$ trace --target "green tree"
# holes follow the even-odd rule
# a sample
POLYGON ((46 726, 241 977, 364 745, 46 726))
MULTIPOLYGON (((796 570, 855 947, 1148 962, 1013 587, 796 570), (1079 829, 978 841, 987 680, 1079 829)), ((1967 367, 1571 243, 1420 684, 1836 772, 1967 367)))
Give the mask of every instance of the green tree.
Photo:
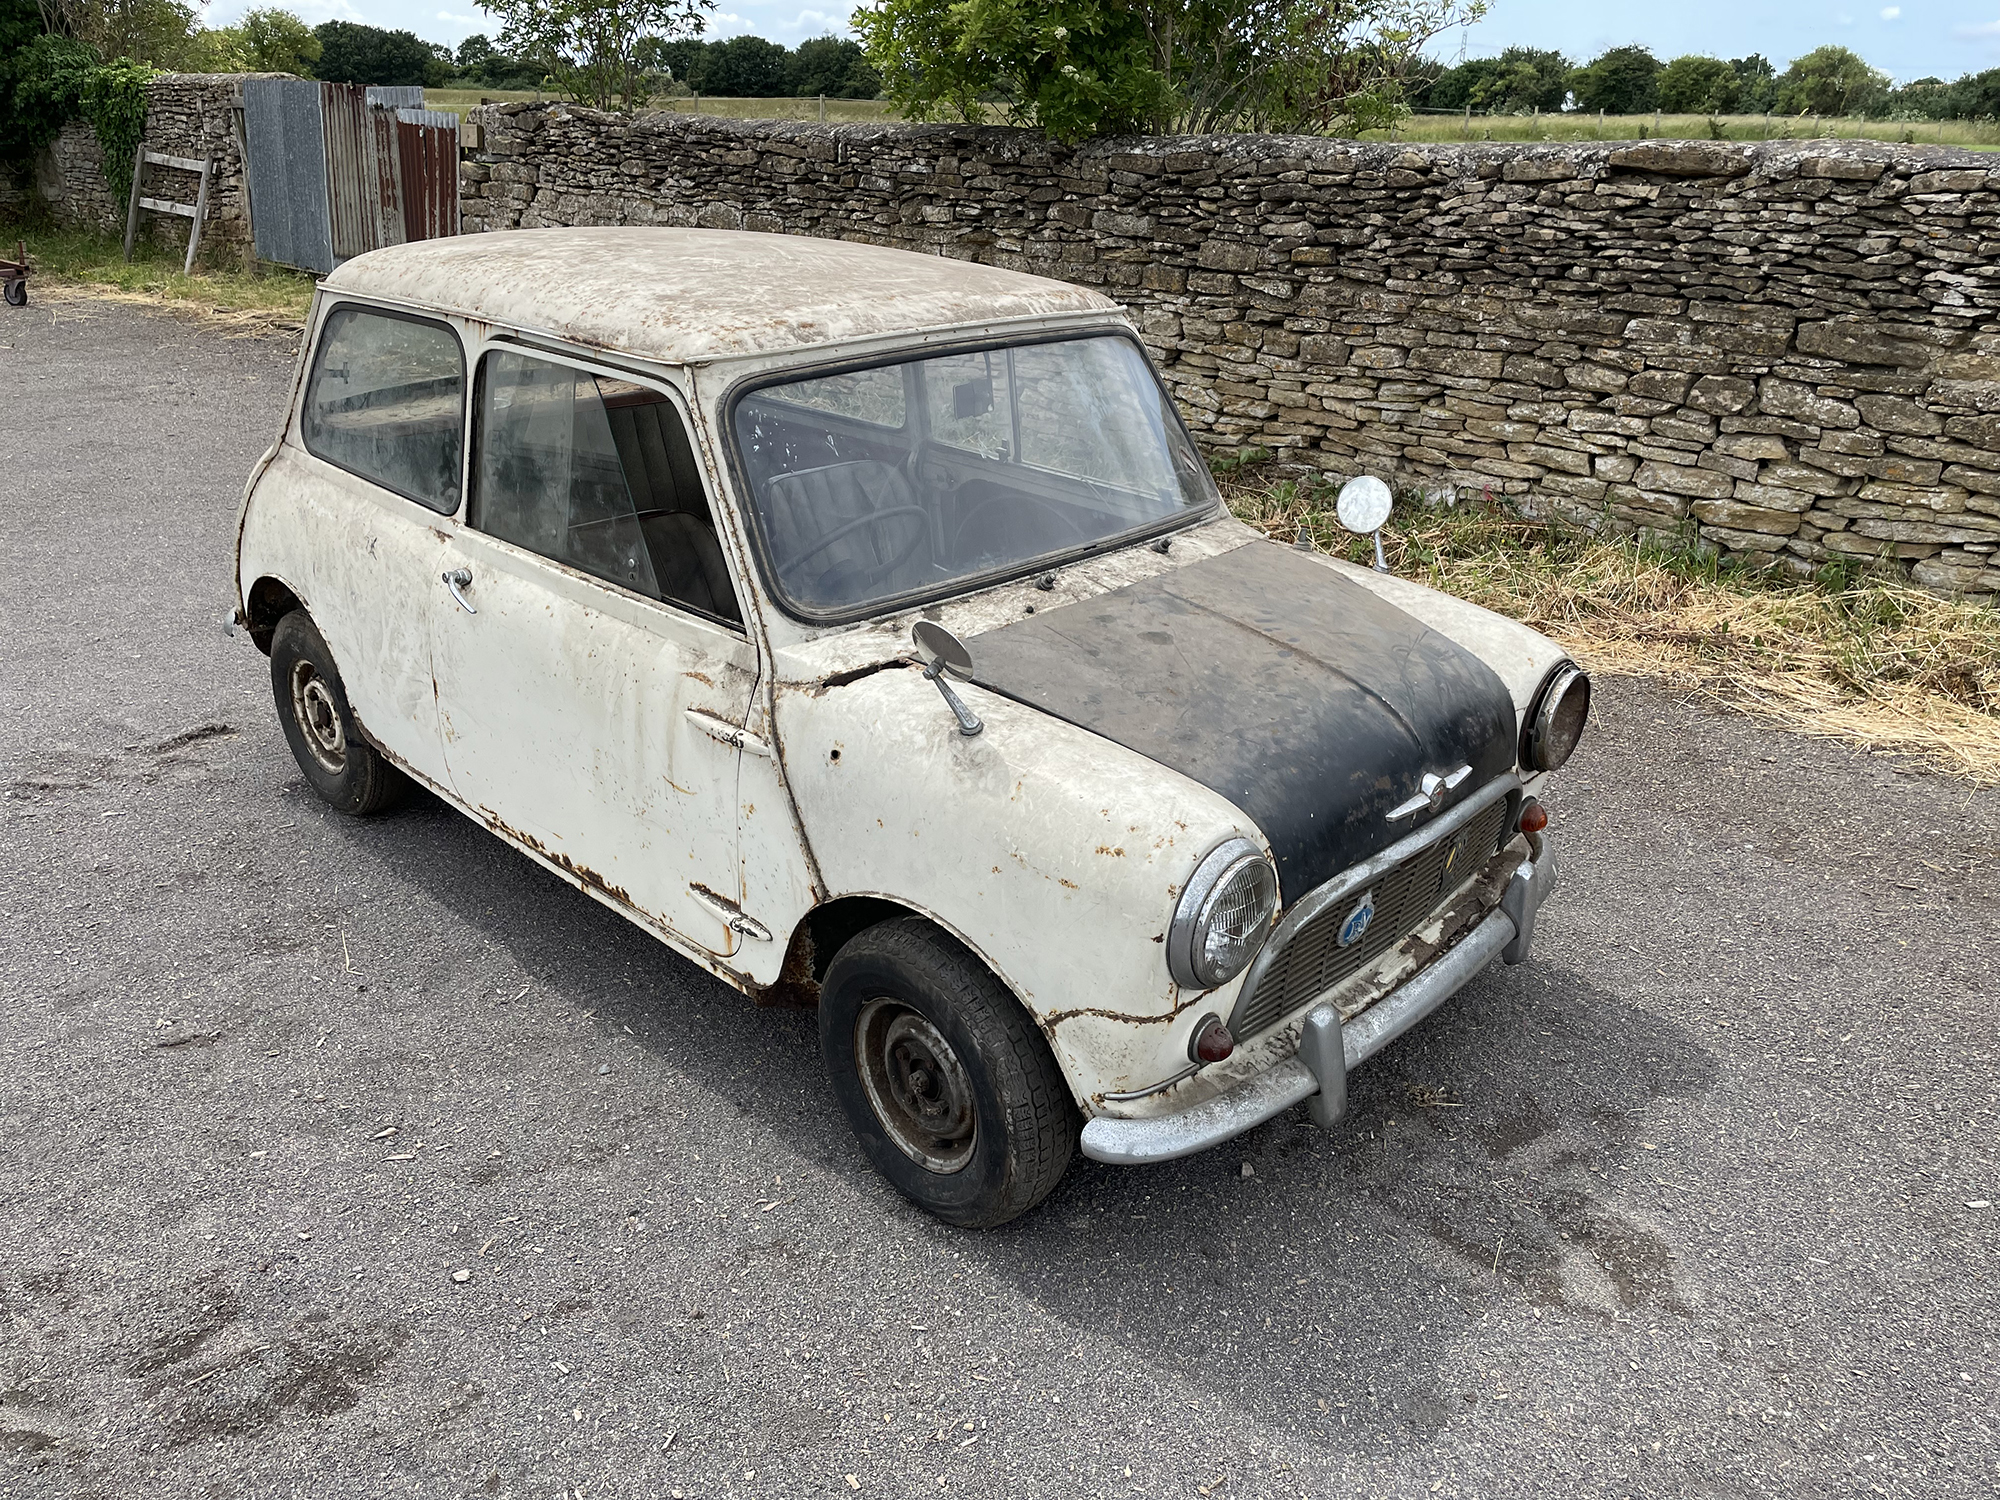
POLYGON ((640 44, 650 38, 666 40, 699 35, 716 0, 491 0, 483 7, 504 22, 499 46, 544 70, 569 97, 602 109, 631 108, 643 102, 650 90, 649 71, 639 55, 640 44))
POLYGON ((720 96, 746 98, 771 98, 789 94, 788 69, 790 58, 788 48, 756 36, 742 35, 710 44, 705 58, 703 91, 720 96))
POLYGON ((828 35, 805 41, 792 51, 788 66, 788 92, 796 96, 811 97, 822 94, 839 98, 874 98, 881 92, 882 80, 857 41, 828 35))
POLYGON ((1818 48, 1793 61, 1778 83, 1776 111, 1790 115, 1840 116, 1866 114, 1879 106, 1887 97, 1889 82, 1887 75, 1871 67, 1860 56, 1844 46, 1830 45, 1818 48))
POLYGON ((436 57, 431 45, 407 30, 390 30, 344 21, 326 21, 312 30, 322 49, 315 65, 318 76, 326 81, 383 86, 423 86, 436 57))
POLYGON ((1279 129, 1353 133, 1393 121, 1406 110, 1405 95, 1427 68, 1421 49, 1436 34, 1484 15, 1484 0, 1025 0, 879 0, 853 14, 852 23, 884 81, 884 93, 911 117, 982 119, 990 103, 1004 104, 1010 118, 1065 138, 1119 130, 1279 129))
POLYGON ((1611 49, 1575 72, 1571 86, 1580 109, 1616 114, 1634 114, 1657 108, 1656 82, 1661 66, 1647 48, 1634 44, 1611 49))
POLYGON ((1557 111, 1564 106, 1575 65, 1559 51, 1510 46, 1500 54, 1491 73, 1470 89, 1468 101, 1473 108, 1495 113, 1529 113, 1534 110, 1557 111))
POLYGON ((1774 109, 1776 94, 1776 70, 1769 60, 1757 53, 1747 57, 1732 60, 1730 65, 1738 80, 1737 109, 1744 113, 1760 113, 1774 109))
POLYGON ((1499 58, 1474 58, 1442 71, 1423 91, 1420 102, 1432 108, 1461 109, 1474 103, 1475 96, 1482 99, 1488 96, 1487 83, 1503 73, 1499 58))
POLYGON ((103 63, 122 57, 146 64, 170 65, 184 53, 200 28, 197 8, 177 0, 39 0, 47 32, 73 38, 91 49, 103 63))
POLYGON ((651 73, 663 73, 684 88, 701 92, 705 87, 706 61, 713 45, 691 37, 673 39, 650 36, 641 38, 635 49, 635 55, 642 68, 651 73))
POLYGON ((1721 114, 1736 111, 1742 84, 1734 67, 1724 60, 1698 55, 1686 55, 1670 60, 1657 77, 1658 105, 1664 110, 1679 113, 1721 114))

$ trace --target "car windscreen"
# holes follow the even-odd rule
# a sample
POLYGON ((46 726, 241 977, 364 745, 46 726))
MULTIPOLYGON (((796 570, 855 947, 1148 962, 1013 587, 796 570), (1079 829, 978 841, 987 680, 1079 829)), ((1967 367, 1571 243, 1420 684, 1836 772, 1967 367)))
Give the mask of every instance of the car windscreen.
POLYGON ((1141 350, 1127 337, 1107 334, 957 352, 761 385, 737 398, 731 421, 770 578, 783 604, 808 617, 851 618, 886 604, 955 592, 971 580, 997 580, 1192 520, 1218 503, 1213 482, 1141 350))

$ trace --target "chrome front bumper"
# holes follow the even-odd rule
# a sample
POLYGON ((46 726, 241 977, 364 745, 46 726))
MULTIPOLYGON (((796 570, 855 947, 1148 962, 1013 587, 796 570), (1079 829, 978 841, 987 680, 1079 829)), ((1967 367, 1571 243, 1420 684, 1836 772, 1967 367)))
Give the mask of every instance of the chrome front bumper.
POLYGON ((1085 1124, 1080 1143, 1085 1156, 1110 1164, 1140 1164, 1173 1160, 1216 1146, 1305 1101, 1318 1125, 1329 1129, 1345 1115, 1347 1073, 1444 1003, 1497 956, 1514 965, 1529 955, 1536 915, 1556 880, 1553 853, 1544 833, 1531 859, 1516 868, 1500 903, 1450 949, 1345 1025, 1337 1005, 1326 1001, 1308 1011, 1297 1055, 1222 1093, 1176 1113, 1146 1119, 1094 1118, 1085 1124))

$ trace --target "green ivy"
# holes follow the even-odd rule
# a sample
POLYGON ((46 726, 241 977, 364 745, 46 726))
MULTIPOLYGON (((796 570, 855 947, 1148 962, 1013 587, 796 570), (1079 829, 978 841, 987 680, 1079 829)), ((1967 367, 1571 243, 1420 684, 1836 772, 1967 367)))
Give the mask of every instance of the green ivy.
POLYGON ((147 109, 147 84, 157 73, 153 68, 125 57, 92 70, 83 84, 79 111, 91 125, 100 143, 104 176, 122 206, 127 200, 131 183, 134 158, 144 134, 147 109))

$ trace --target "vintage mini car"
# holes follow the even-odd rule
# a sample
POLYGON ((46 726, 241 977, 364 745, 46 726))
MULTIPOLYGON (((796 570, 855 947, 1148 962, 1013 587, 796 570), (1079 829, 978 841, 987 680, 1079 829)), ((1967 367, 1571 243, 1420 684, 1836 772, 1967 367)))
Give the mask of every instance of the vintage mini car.
POLYGON ((1009 270, 856 244, 770 234, 626 228, 493 233, 398 246, 347 261, 317 290, 284 431, 248 479, 240 517, 233 617, 268 655, 279 716, 304 779, 337 810, 372 814, 414 781, 750 997, 814 1005, 832 1087, 871 1162, 908 1198, 957 1225, 997 1224, 1045 1198, 1076 1151, 1111 1164, 1159 1162, 1211 1147, 1305 1101, 1324 1126, 1341 1118, 1347 1072, 1499 958, 1522 960, 1554 875, 1540 787, 1578 743, 1589 682, 1552 642, 1525 627, 1394 576, 1272 542, 1232 517, 1126 314, 1101 294, 1009 270))

